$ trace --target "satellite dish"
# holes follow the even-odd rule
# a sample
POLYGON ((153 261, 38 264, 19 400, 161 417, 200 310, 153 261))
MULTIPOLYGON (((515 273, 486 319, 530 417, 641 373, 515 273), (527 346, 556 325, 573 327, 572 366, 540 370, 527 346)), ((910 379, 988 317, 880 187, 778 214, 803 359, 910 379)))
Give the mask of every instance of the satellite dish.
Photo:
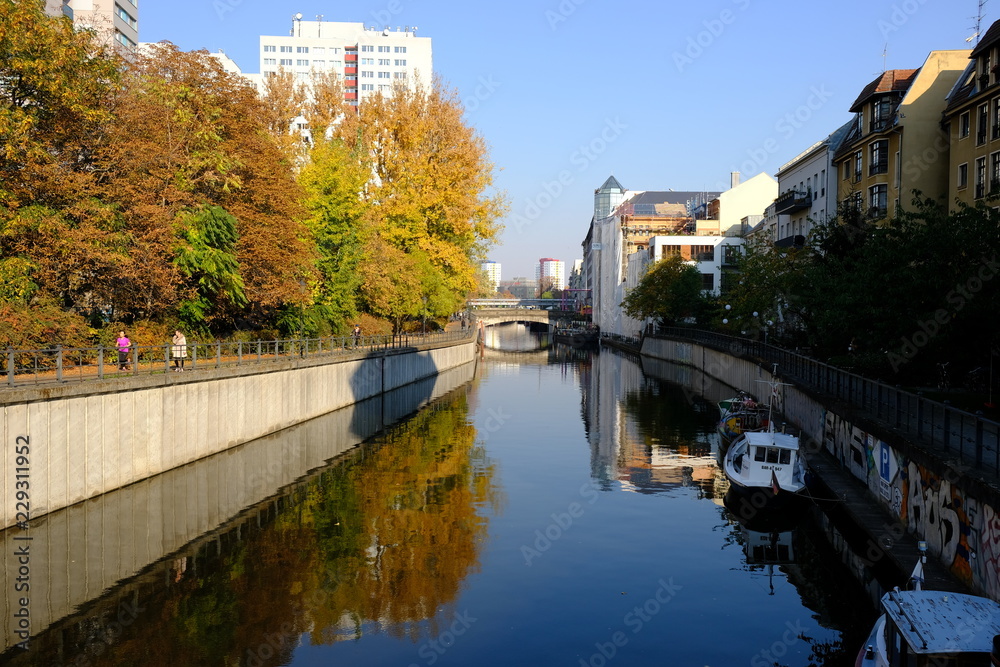
POLYGON ((389 28, 385 28, 383 31, 383 36, 387 36, 391 33, 390 32, 389 28))
POLYGON ((301 12, 295 14, 295 16, 296 20, 301 20, 303 15, 302 14, 301 12))

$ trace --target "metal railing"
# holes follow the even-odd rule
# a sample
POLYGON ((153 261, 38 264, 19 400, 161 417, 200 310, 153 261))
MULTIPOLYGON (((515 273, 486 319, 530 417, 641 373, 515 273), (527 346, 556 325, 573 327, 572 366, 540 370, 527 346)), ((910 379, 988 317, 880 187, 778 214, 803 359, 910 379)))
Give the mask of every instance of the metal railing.
POLYGON ((1000 423, 986 418, 981 414, 962 410, 943 402, 928 399, 918 393, 907 392, 898 387, 840 369, 801 354, 758 341, 708 331, 679 328, 664 328, 656 335, 696 342, 730 354, 747 356, 769 365, 777 364, 779 376, 796 381, 799 386, 850 404, 917 442, 941 448, 950 455, 955 455, 960 463, 994 475, 1000 475, 1000 423))
MULTIPOLYGON (((184 372, 256 364, 265 364, 299 358, 336 357, 358 352, 372 352, 473 339, 475 332, 472 328, 462 331, 353 337, 345 336, 257 341, 196 341, 187 343, 183 367, 184 372)), ((171 354, 173 343, 152 346, 134 345, 128 350, 128 363, 120 366, 117 346, 102 346, 81 348, 57 346, 45 349, 19 350, 8 348, 5 352, 5 383, 7 387, 22 387, 58 383, 79 382, 171 372, 176 367, 171 354)))

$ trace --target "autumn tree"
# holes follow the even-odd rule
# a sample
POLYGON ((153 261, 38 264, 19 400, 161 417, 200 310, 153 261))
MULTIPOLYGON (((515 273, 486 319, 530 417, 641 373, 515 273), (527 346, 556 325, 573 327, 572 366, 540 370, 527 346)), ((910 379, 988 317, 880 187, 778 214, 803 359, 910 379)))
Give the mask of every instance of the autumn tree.
POLYGON ((438 83, 431 87, 396 85, 391 95, 376 94, 362 102, 356 114, 347 114, 334 133, 344 144, 366 158, 371 173, 363 193, 371 230, 380 242, 369 247, 395 250, 397 272, 407 270, 418 282, 419 294, 411 295, 412 280, 398 276, 387 282, 384 266, 390 258, 386 255, 369 255, 359 268, 366 284, 379 284, 382 295, 411 305, 393 309, 399 314, 413 312, 413 303, 421 303, 417 310, 433 317, 453 313, 477 287, 477 271, 486 247, 494 242, 500 230, 498 220, 506 208, 505 197, 492 191, 493 167, 484 141, 462 119, 462 107, 455 93, 438 83), (397 289, 392 297, 386 289, 397 289))

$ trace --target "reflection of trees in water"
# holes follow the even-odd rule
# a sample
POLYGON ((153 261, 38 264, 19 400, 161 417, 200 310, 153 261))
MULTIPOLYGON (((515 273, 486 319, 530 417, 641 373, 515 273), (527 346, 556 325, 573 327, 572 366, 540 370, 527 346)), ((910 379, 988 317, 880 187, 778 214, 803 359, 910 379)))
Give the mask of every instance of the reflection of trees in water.
POLYGON ((465 391, 456 392, 427 408, 339 463, 291 490, 288 495, 261 504, 257 513, 184 556, 152 566, 161 576, 141 576, 119 595, 101 600, 86 616, 43 634, 14 664, 71 664, 84 657, 88 665, 275 665, 287 663, 301 633, 309 632, 312 643, 331 643, 375 630, 417 639, 424 620, 433 619, 440 608, 454 602, 465 577, 479 568, 479 549, 487 534, 487 513, 499 506, 493 464, 475 443, 475 428, 469 424, 465 391), (114 623, 124 604, 129 612, 126 624, 114 623), (129 599, 135 600, 139 612, 132 614, 129 599))

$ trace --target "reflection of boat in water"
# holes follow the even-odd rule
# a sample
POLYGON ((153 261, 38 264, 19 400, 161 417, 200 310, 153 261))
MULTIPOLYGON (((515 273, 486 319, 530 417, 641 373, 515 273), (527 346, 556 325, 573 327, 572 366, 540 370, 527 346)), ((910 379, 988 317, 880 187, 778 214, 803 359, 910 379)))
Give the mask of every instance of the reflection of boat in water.
POLYGON ((790 531, 801 524, 806 517, 809 504, 805 502, 797 502, 777 507, 762 503, 759 499, 736 490, 730 485, 723 499, 723 504, 729 512, 742 526, 751 531, 767 533, 790 531))
POLYGON ((916 589, 907 591, 896 589, 885 594, 881 600, 883 613, 875 623, 868 640, 857 656, 855 667, 928 667, 942 665, 958 667, 987 667, 1000 664, 1000 604, 988 598, 971 595, 921 589, 926 546, 921 543, 921 559, 910 578, 916 589))

